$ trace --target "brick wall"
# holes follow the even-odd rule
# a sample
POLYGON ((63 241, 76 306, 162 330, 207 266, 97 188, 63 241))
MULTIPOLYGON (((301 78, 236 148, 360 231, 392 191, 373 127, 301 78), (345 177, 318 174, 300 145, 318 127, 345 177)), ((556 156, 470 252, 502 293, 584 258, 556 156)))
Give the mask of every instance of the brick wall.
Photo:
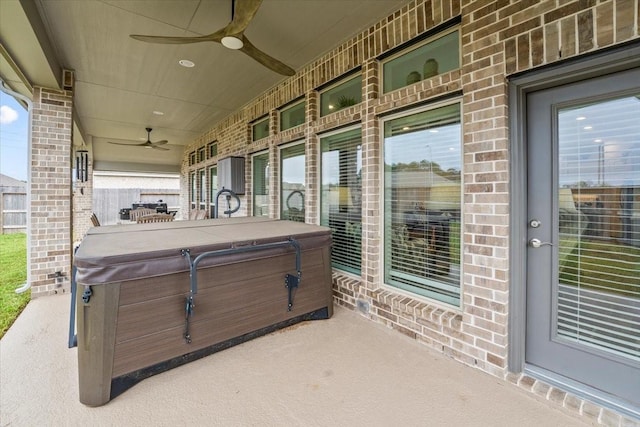
MULTIPOLYGON (((186 153, 206 144, 214 134, 226 152, 241 156, 269 148, 272 168, 271 187, 271 217, 278 216, 278 145, 299 140, 306 141, 308 166, 307 222, 318 222, 318 159, 318 133, 352 124, 362 127, 363 236, 362 272, 359 278, 334 272, 334 296, 337 303, 396 330, 462 362, 514 383, 571 411, 609 425, 623 424, 629 420, 524 375, 507 374, 509 276, 509 146, 507 76, 639 38, 639 9, 637 0, 575 0, 471 1, 417 0, 349 40, 299 71, 295 76, 258 97, 187 148, 186 153), (463 249, 462 307, 458 309, 382 286, 382 215, 379 202, 382 196, 380 115, 426 104, 445 95, 461 95, 464 154, 463 249), (462 67, 386 94, 382 93, 378 56, 456 17, 460 17, 462 67), (363 79, 363 100, 360 104, 318 119, 318 94, 314 89, 356 68, 361 67, 363 79), (278 133, 277 108, 304 95, 307 103, 307 124, 278 133), (251 144, 250 133, 243 141, 233 128, 245 129, 249 122, 267 114, 271 115, 270 137, 251 144)), ((247 186, 251 185, 249 172, 247 186)))
POLYGON ((72 134, 72 91, 58 91, 35 87, 33 98, 33 116, 31 173, 29 181, 31 188, 31 227, 30 280, 32 287, 32 297, 64 292, 70 289, 72 240, 71 226, 72 222, 71 146, 72 134))

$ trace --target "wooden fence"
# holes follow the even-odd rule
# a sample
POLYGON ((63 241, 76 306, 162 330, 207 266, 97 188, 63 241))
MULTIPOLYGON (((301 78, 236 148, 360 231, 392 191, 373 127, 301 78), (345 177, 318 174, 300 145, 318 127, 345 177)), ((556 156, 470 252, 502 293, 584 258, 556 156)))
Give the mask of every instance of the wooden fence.
POLYGON ((27 215, 26 192, 14 191, 0 192, 0 234, 20 233, 18 232, 26 233, 27 219, 27 215))

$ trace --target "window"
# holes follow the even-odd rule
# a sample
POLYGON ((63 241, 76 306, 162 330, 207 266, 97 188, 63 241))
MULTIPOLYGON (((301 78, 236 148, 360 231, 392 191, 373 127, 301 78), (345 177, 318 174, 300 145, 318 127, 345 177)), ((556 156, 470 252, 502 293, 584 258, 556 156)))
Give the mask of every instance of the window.
POLYGON ((269 216, 269 185, 270 179, 269 175, 270 171, 269 164, 269 153, 267 152, 253 155, 252 159, 253 197, 253 216, 269 216))
POLYGON ((209 157, 210 159, 216 157, 218 153, 218 148, 217 141, 214 141, 208 144, 208 149, 209 157))
POLYGON ((206 173, 204 169, 200 169, 198 172, 199 184, 199 191, 200 189, 199 198, 199 209, 206 209, 206 200, 207 192, 206 177, 206 173))
POLYGON ((196 162, 196 152, 191 152, 189 156, 189 164, 190 166, 195 164, 196 162))
POLYGON ((454 305, 460 304, 461 169, 461 132, 459 103, 390 120, 384 123, 384 276, 387 284, 454 305))
POLYGON ((280 113, 280 129, 281 131, 303 124, 305 121, 305 104, 304 100, 284 109, 280 113))
POLYGON ((305 221, 305 151, 304 144, 301 143, 296 145, 282 148, 280 153, 281 157, 281 219, 303 222, 305 221))
POLYGON ((397 55, 383 64, 383 75, 384 93, 389 92, 448 71, 454 70, 460 67, 459 30, 454 30, 444 34, 439 34, 417 47, 412 48, 397 55))
POLYGON ((358 104, 362 101, 362 77, 359 73, 358 75, 340 83, 330 88, 325 90, 320 93, 320 115, 323 116, 350 106, 358 104))
POLYGON ((209 167, 209 172, 210 192, 209 190, 210 198, 210 212, 209 217, 214 218, 215 203, 217 203, 216 196, 218 191, 217 178, 217 166, 209 167))
POLYGON ((322 156, 321 225, 331 227, 333 236, 332 257, 332 266, 356 274, 360 274, 361 266, 361 244, 362 222, 361 210, 362 192, 361 180, 362 158, 361 135, 360 128, 321 138, 321 144, 322 156))
POLYGON ((205 147, 200 147, 202 148, 198 149, 198 162, 202 162, 206 160, 206 151, 205 147))
MULTIPOLYGON (((193 172, 190 175, 190 195, 191 209, 196 209, 197 187, 197 179, 196 174, 197 173, 193 172)), ((195 156, 194 152, 191 154, 195 156)))
POLYGON ((264 138, 269 136, 269 118, 267 117, 257 122, 252 125, 252 141, 256 141, 264 138))

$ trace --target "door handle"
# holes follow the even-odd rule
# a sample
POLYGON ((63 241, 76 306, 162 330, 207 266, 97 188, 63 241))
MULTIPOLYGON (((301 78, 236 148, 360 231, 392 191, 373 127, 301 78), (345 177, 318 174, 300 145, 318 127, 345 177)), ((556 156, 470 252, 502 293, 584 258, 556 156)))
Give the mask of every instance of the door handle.
POLYGON ((533 248, 539 248, 542 246, 548 245, 549 246, 553 246, 553 244, 549 242, 543 242, 539 239, 535 238, 533 238, 529 240, 529 246, 533 248))

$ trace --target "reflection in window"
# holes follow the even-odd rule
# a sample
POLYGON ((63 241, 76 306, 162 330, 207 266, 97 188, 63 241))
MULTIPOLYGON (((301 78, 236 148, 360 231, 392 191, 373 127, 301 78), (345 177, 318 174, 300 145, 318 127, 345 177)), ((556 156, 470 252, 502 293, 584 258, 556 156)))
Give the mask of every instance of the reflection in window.
POLYGON ((388 284, 458 306, 460 302, 461 145, 460 106, 455 104, 388 121, 384 125, 385 137, 384 141, 385 181, 384 197, 385 233, 385 280, 388 284))
POLYGON ((322 159, 321 220, 321 225, 328 226, 332 229, 333 240, 332 253, 332 266, 356 274, 360 274, 361 264, 361 248, 362 218, 361 214, 362 196, 361 174, 362 164, 361 132, 360 128, 330 136, 321 139, 322 159))
POLYGON ((640 174, 640 94, 636 94, 575 107, 563 108, 558 113, 559 187, 557 197, 559 240, 558 255, 559 275, 558 294, 558 335, 563 339, 589 345, 608 352, 640 360, 638 321, 638 303, 640 299, 640 174))
POLYGON ((305 122, 305 103, 306 102, 302 101, 292 106, 282 110, 280 113, 280 130, 282 131, 296 126, 301 125, 305 122))
POLYGON ((320 115, 323 116, 350 106, 358 104, 362 101, 362 76, 359 74, 338 85, 321 92, 320 97, 320 115))
POLYGON ((263 216, 267 217, 269 214, 269 164, 269 152, 254 155, 252 159, 253 171, 253 216, 263 216))
POLYGON ((460 62, 459 31, 455 30, 444 35, 440 34, 430 39, 424 44, 407 52, 404 52, 383 64, 383 74, 384 92, 386 93, 431 77, 459 68, 460 62))
POLYGON ((257 122, 252 125, 252 141, 256 141, 264 138, 269 136, 269 119, 268 117, 264 119, 257 122))
POLYGON ((281 218, 287 220, 305 222, 305 151, 304 144, 297 145, 288 147, 281 149, 281 218))

